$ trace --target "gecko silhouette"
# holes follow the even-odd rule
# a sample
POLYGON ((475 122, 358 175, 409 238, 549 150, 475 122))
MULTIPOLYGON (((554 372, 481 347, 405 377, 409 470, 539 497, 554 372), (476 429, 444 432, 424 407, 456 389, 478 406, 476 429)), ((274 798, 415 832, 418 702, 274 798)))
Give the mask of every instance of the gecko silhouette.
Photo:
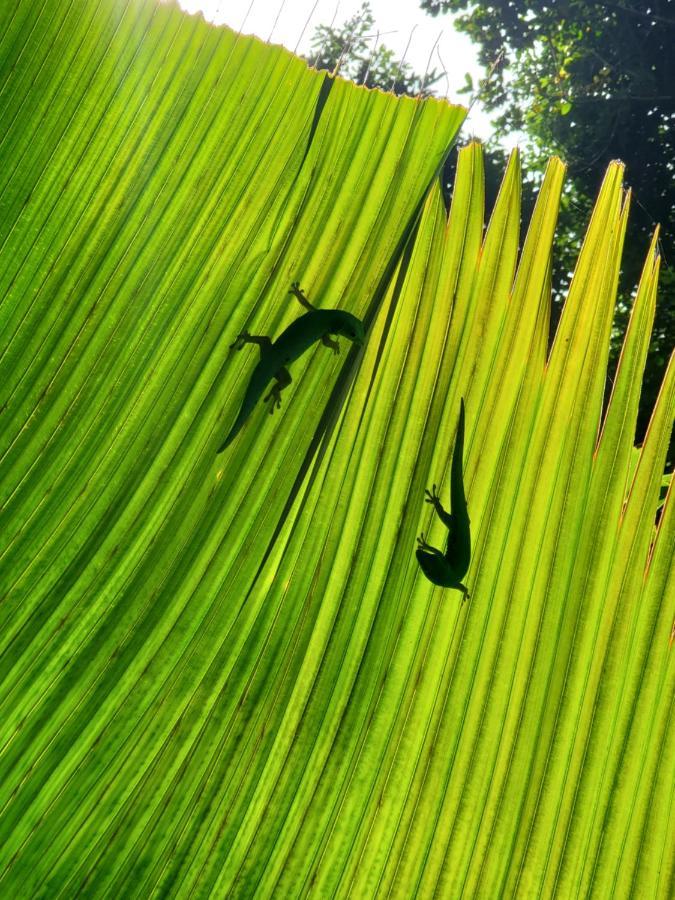
POLYGON ((251 376, 238 416, 223 443, 216 452, 221 453, 238 434, 272 379, 276 382, 263 398, 263 402, 270 402, 269 413, 281 407, 281 391, 293 382, 287 366, 298 358, 313 344, 319 340, 336 354, 339 354, 339 343, 330 335, 341 335, 361 345, 365 337, 363 325, 359 319, 346 311, 334 309, 317 309, 310 303, 297 282, 293 282, 290 291, 308 311, 290 324, 274 342, 267 336, 252 335, 245 331, 241 333, 230 347, 231 350, 240 350, 248 343, 258 344, 260 351, 260 359, 251 376))
POLYGON ((418 546, 416 552, 417 559, 426 577, 435 585, 459 589, 464 595, 464 600, 469 598, 468 590, 461 580, 468 570, 471 554, 470 523, 464 489, 463 476, 464 405, 462 398, 451 468, 450 489, 451 513, 446 512, 441 503, 435 483, 430 491, 425 489, 425 502, 432 504, 439 517, 449 531, 445 554, 428 544, 423 533, 417 538, 418 546))

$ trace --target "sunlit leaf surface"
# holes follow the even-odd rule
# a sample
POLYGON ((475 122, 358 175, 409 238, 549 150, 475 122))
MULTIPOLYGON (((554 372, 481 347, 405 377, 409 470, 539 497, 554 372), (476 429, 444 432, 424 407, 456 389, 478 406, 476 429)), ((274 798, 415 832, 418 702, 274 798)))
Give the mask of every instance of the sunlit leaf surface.
POLYGON ((400 99, 323 77, 289 54, 148 0, 19 1, 0 8, 0 894, 9 897, 300 897, 673 896, 675 874, 674 653, 669 648, 675 590, 675 517, 671 487, 654 526, 675 405, 675 364, 669 367, 643 448, 633 450, 634 425, 657 291, 658 255, 649 249, 609 407, 602 419, 607 352, 628 206, 619 163, 611 165, 599 196, 552 348, 548 350, 551 257, 564 166, 550 162, 524 245, 519 249, 521 172, 514 155, 485 231, 482 153, 475 143, 462 150, 449 214, 434 179, 466 112, 441 102, 400 99), (319 345, 294 365, 281 410, 269 417, 262 403, 224 454, 215 454, 235 417, 258 350, 228 350, 240 330, 274 337, 302 311, 287 291, 296 279, 318 307, 346 309, 364 320, 368 336, 362 349, 342 339, 339 357, 319 345), (446 532, 424 502, 424 488, 436 482, 445 497, 461 397, 466 405, 465 480, 473 540, 468 601, 425 580, 414 557, 417 533, 442 547, 446 532))

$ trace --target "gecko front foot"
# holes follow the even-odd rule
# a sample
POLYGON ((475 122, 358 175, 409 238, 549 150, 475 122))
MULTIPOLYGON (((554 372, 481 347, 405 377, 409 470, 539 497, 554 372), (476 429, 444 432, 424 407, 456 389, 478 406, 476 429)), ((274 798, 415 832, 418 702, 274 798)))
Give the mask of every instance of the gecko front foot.
POLYGON ((230 350, 241 350, 249 340, 251 336, 248 331, 244 331, 239 334, 235 340, 230 346, 230 350))
POLYGON ((324 335, 321 339, 323 345, 331 349, 335 355, 339 355, 340 351, 339 341, 333 339, 328 335, 324 335))
POLYGON ((315 309, 312 303, 308 300, 298 281, 294 281, 291 286, 290 294, 296 297, 296 298, 304 308, 311 311, 315 309))
POLYGON ((426 540, 424 533, 420 533, 416 540, 421 550, 430 550, 432 549, 426 540))
POLYGON ((433 505, 436 507, 440 501, 440 498, 437 492, 437 485, 434 483, 432 486, 432 490, 425 489, 425 502, 433 505))

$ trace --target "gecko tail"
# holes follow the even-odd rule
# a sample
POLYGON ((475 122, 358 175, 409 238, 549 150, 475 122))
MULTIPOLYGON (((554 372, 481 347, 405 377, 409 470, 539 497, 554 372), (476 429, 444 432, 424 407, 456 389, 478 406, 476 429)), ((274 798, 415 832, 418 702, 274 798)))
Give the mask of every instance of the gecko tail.
POLYGON ((216 455, 221 454, 229 445, 233 439, 234 435, 230 432, 224 441, 216 451, 216 455))
POLYGON ((223 442, 216 451, 216 455, 222 453, 233 441, 241 429, 245 418, 239 415, 223 442))
POLYGON ((225 439, 217 450, 216 455, 224 451, 234 440, 243 427, 254 408, 256 402, 262 394, 261 386, 256 378, 255 371, 250 381, 237 416, 228 433, 225 439))
POLYGON ((235 435, 231 431, 225 439, 225 440, 216 451, 216 455, 218 455, 224 451, 229 445, 233 439, 235 435))

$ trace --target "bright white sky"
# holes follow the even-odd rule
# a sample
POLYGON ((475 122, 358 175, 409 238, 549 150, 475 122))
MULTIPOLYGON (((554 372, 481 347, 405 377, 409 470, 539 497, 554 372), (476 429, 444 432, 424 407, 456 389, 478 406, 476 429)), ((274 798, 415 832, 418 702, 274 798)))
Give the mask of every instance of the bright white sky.
MULTIPOLYGON (((370 0, 376 26, 381 32, 380 41, 400 55, 406 52, 405 58, 419 74, 430 68, 442 69, 435 51, 429 66, 429 58, 437 39, 441 59, 448 73, 448 84, 443 77, 435 85, 436 93, 447 96, 451 102, 467 104, 469 98, 456 92, 463 85, 465 73, 470 72, 476 85, 482 73, 477 61, 475 48, 467 37, 454 30, 451 16, 447 15, 433 18, 423 13, 418 4, 419 0, 370 0)), ((179 0, 180 5, 189 12, 201 10, 209 21, 230 26, 245 33, 254 33, 263 39, 282 44, 293 51, 309 54, 312 33, 318 25, 340 25, 360 9, 362 0, 254 0, 179 0)), ((472 135, 487 139, 491 132, 488 118, 476 104, 463 128, 464 137, 472 135)))

